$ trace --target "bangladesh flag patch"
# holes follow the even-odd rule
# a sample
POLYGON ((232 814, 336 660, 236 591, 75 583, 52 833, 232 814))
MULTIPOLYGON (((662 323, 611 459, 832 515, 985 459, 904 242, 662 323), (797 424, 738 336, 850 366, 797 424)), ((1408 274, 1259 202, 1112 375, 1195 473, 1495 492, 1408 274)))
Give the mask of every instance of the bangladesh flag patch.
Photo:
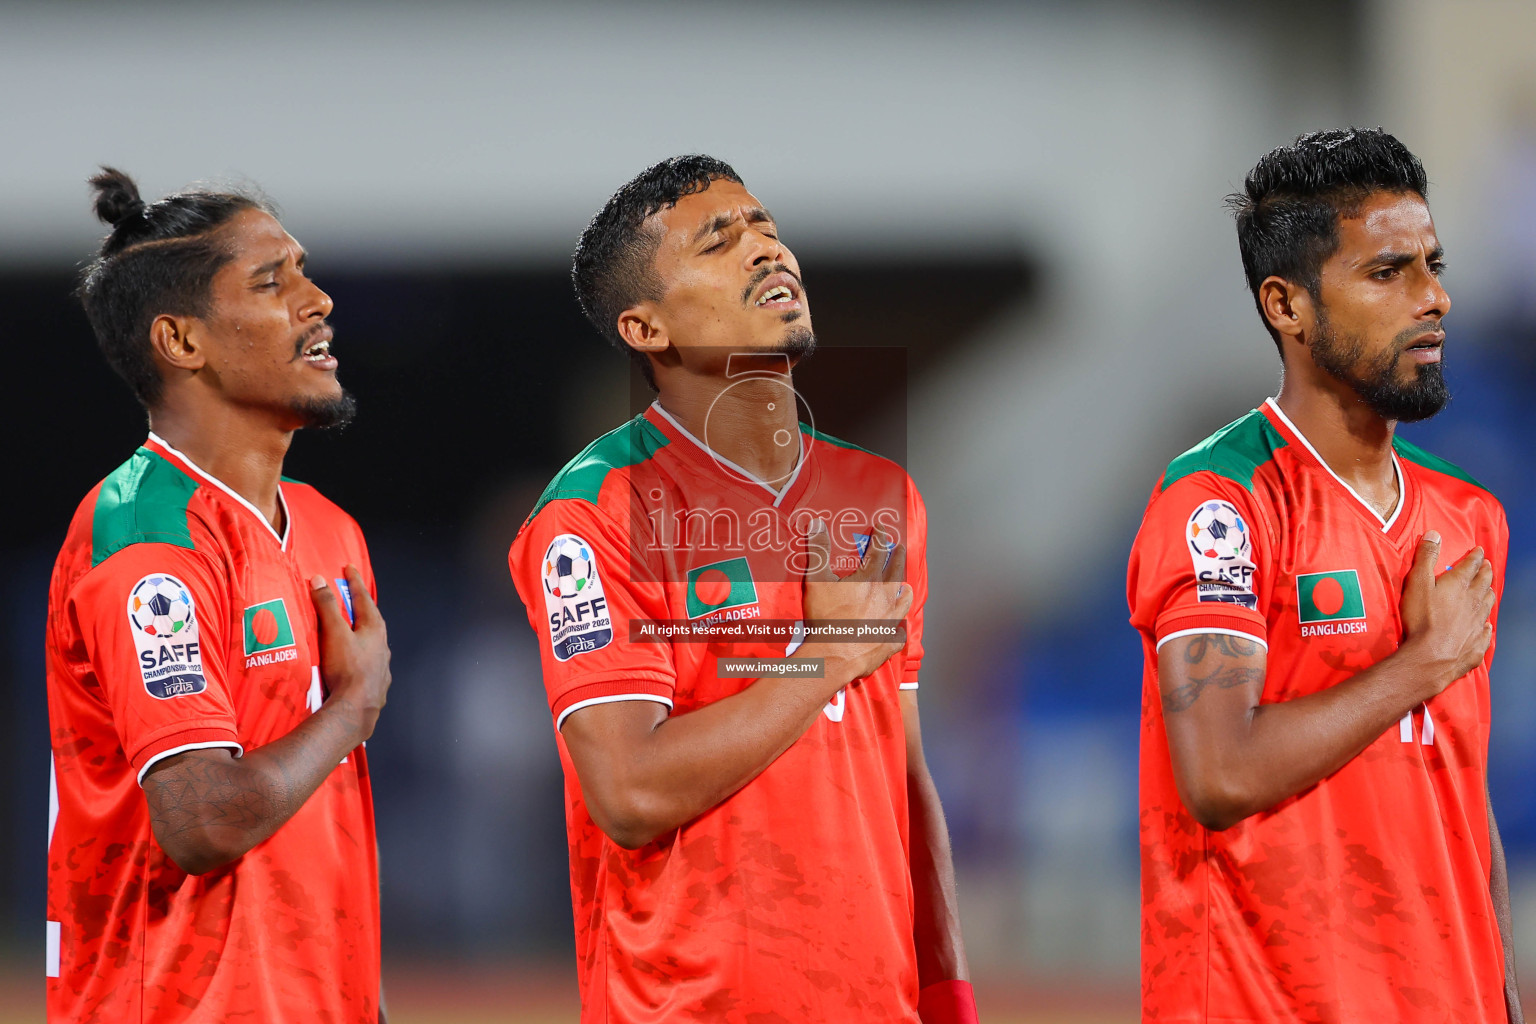
POLYGON ((1363 620, 1366 616, 1358 574, 1353 569, 1297 575, 1298 603, 1298 617, 1302 625, 1317 623, 1363 620))
POLYGON ((690 569, 687 574, 686 611, 690 619, 702 617, 720 611, 755 604, 759 601, 746 557, 738 557, 690 569))
POLYGON ((283 599, 278 598, 244 608, 243 617, 244 652, 247 657, 260 653, 294 646, 294 636, 290 620, 283 599))

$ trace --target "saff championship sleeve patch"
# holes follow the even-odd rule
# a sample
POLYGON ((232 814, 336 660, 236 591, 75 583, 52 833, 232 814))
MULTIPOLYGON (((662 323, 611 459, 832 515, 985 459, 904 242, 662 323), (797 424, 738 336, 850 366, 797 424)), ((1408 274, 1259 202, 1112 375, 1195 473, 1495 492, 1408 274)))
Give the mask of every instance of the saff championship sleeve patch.
POLYGON ((541 566, 548 625, 554 656, 563 663, 576 655, 593 652, 607 646, 613 639, 612 621, 592 546, 575 534, 561 534, 549 545, 541 566))
POLYGON ((1250 527, 1232 504, 1222 500, 1208 500, 1197 506, 1189 517, 1185 535, 1197 582, 1197 599, 1201 602, 1229 603, 1252 609, 1256 608, 1257 599, 1253 589, 1253 580, 1256 568, 1250 527))
POLYGON ((131 588, 127 603, 127 614, 137 650, 139 666, 146 691, 154 698, 164 700, 203 692, 207 685, 202 663, 197 613, 190 591, 182 581, 168 574, 153 574, 144 577, 131 588))

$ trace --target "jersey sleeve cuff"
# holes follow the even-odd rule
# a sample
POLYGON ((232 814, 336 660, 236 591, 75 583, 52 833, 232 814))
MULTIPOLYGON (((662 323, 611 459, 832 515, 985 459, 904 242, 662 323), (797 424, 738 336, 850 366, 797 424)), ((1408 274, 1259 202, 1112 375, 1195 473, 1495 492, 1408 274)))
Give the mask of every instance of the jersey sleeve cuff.
POLYGON ((196 729, 180 732, 159 744, 146 747, 135 760, 137 782, 141 787, 144 777, 153 765, 166 758, 185 752, 198 749, 227 748, 236 752, 236 756, 243 755, 243 747, 234 736, 223 729, 196 729))
POLYGON ((664 704, 670 709, 673 705, 672 699, 674 687, 671 680, 637 674, 629 674, 622 677, 585 683, 565 691, 550 705, 557 732, 569 714, 582 707, 627 700, 647 700, 664 704))
POLYGON ((1165 612, 1157 620, 1155 630, 1157 648, 1174 637, 1204 633, 1228 634, 1251 638, 1267 647, 1267 622, 1258 612, 1213 603, 1209 606, 1187 607, 1165 612))
POLYGON ((1267 642, 1265 638, 1250 631, 1222 627, 1202 626, 1173 631, 1159 638, 1156 644, 1158 651, 1167 642, 1185 636, 1214 634, 1234 636, 1250 640, 1258 644, 1267 651, 1267 642))

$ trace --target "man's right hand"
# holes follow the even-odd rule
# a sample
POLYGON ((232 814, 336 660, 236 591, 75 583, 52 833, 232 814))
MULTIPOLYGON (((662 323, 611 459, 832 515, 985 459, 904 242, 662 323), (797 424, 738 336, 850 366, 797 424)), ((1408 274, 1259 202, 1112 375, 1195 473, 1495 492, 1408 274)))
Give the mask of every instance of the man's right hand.
POLYGON ((1440 559, 1441 539, 1436 531, 1428 531, 1421 540, 1404 587, 1401 604, 1404 637, 1399 653, 1421 663, 1428 697, 1435 695, 1474 669, 1484 658, 1492 640, 1491 613, 1496 599, 1492 587, 1493 570, 1481 547, 1475 547, 1449 570, 1437 576, 1434 570, 1440 559))
POLYGON ((322 575, 311 579, 312 597, 316 607, 320 638, 320 672, 329 693, 325 706, 344 704, 353 711, 359 733, 358 743, 370 737, 391 685, 390 656, 385 623, 357 568, 349 564, 344 571, 352 599, 353 623, 349 624, 335 592, 322 575))
POLYGON ((142 781, 155 838, 171 860, 188 873, 200 874, 233 862, 267 838, 293 816, 352 749, 370 736, 390 686, 389 653, 384 622, 357 568, 348 565, 345 572, 353 600, 355 626, 348 623, 334 590, 321 575, 310 580, 320 630, 320 672, 331 693, 322 708, 281 738, 240 755, 223 748, 187 750, 152 764, 142 781))
MULTIPOLYGON (((830 535, 824 520, 813 520, 805 540, 809 567, 804 579, 803 615, 808 629, 819 623, 836 620, 891 621, 904 619, 913 602, 913 588, 903 581, 905 569, 905 544, 891 546, 885 533, 874 531, 858 569, 841 579, 831 569, 830 535)), ((827 679, 842 685, 868 676, 906 645, 903 641, 843 642, 807 641, 796 654, 826 659, 827 679)))

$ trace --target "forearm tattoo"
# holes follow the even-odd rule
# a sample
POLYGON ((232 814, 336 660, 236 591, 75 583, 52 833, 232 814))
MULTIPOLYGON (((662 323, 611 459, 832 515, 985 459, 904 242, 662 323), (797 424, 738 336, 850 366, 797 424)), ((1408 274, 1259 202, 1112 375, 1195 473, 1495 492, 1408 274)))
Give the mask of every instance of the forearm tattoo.
POLYGON ((1184 652, 1187 675, 1185 681, 1173 685, 1173 681, 1165 679, 1161 694, 1165 713, 1177 713, 1190 709, 1206 688, 1213 685, 1220 689, 1230 689, 1246 685, 1263 684, 1265 668, 1228 664, 1226 659, 1248 659, 1262 650, 1258 642, 1224 634, 1199 634, 1191 639, 1184 652), (1205 670, 1205 675, 1196 674, 1197 670, 1205 670))

